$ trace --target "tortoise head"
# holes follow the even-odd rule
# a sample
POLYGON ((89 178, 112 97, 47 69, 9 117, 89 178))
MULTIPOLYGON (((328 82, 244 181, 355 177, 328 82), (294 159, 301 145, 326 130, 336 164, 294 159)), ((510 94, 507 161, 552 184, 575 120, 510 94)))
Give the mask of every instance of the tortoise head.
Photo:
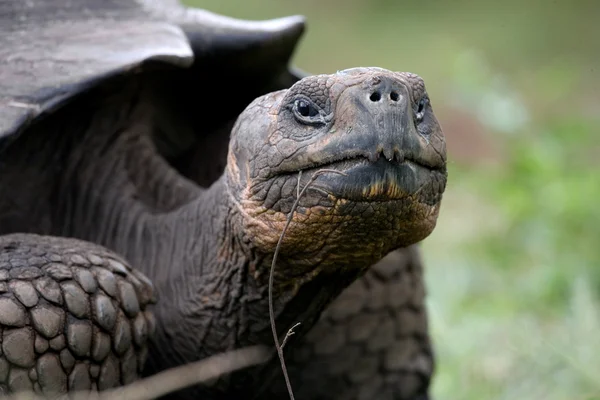
POLYGON ((282 257, 326 264, 369 264, 381 258, 391 250, 418 242, 430 234, 435 226, 446 181, 446 152, 444 136, 434 114, 422 79, 415 74, 394 72, 378 68, 356 68, 332 74, 306 77, 287 90, 272 93, 257 99, 241 114, 232 132, 226 173, 229 192, 242 216, 245 238, 262 252, 272 253, 301 189, 310 184, 300 200, 282 244, 282 257))

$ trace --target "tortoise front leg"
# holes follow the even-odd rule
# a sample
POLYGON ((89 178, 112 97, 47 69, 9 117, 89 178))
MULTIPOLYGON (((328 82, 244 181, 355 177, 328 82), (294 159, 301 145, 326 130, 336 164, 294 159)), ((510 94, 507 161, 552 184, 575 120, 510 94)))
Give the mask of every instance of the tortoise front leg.
POLYGON ((101 390, 131 382, 139 377, 147 352, 147 338, 154 330, 154 318, 147 308, 155 299, 153 287, 150 281, 140 273, 131 269, 123 259, 105 248, 79 240, 27 234, 0 235, 0 336, 2 340, 0 363, 0 394, 28 390, 45 395, 55 395, 77 390, 101 390))
MULTIPOLYGON (((426 312, 424 302, 425 293, 422 274, 422 267, 418 247, 413 246, 392 253, 370 269, 365 276, 346 289, 325 311, 318 322, 305 337, 286 352, 286 357, 291 381, 296 398, 306 400, 361 400, 365 399, 392 400, 426 400, 434 363, 428 332, 426 312)), ((287 393, 283 384, 283 379, 280 375, 276 380, 271 398, 286 399, 287 393)))

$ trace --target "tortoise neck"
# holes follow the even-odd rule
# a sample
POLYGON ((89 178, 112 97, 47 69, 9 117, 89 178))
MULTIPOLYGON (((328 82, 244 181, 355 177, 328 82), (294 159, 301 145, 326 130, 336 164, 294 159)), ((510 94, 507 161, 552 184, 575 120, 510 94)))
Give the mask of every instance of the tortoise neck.
POLYGON ((223 199, 225 194, 221 185, 218 181, 208 189, 200 191, 195 199, 170 211, 161 213, 144 212, 134 223, 139 226, 127 244, 129 248, 123 250, 132 262, 154 281, 161 292, 170 298, 180 297, 190 293, 188 286, 197 285, 200 278, 204 281, 204 277, 218 274, 224 268, 218 260, 225 256, 219 254, 217 243, 227 235, 226 218, 228 211, 227 203, 223 199))
MULTIPOLYGON (((255 254, 244 244, 237 209, 228 193, 225 178, 221 177, 209 188, 203 191, 195 200, 168 213, 145 217, 143 221, 144 227, 140 236, 135 239, 135 245, 130 258, 140 257, 134 265, 144 265, 143 270, 156 285, 159 301, 155 308, 157 320, 157 330, 150 346, 150 355, 145 374, 150 375, 164 369, 200 359, 248 344, 262 341, 248 338, 257 323, 268 324, 268 307, 261 301, 267 297, 266 287, 258 282, 251 273, 255 266, 264 264, 264 258, 255 254)), ((207 393, 194 393, 199 396, 207 393)))
MULTIPOLYGON (((150 357, 145 374, 150 375, 164 369, 197 360, 217 353, 244 346, 259 344, 273 346, 269 318, 268 291, 268 276, 273 254, 257 254, 244 234, 239 209, 228 192, 226 180, 223 176, 194 201, 168 214, 148 219, 146 230, 151 236, 138 238, 154 253, 146 253, 146 265, 154 265, 153 270, 146 271, 157 286, 160 299, 156 307, 157 332, 150 345, 150 357)), ((278 265, 274 290, 274 306, 277 328, 281 339, 297 322, 302 324, 294 329, 301 336, 315 324, 321 312, 357 275, 357 270, 329 274, 325 272, 305 278, 297 277, 293 279, 286 275, 289 266, 283 261, 278 265)), ((212 390, 239 391, 242 398, 244 388, 268 381, 272 373, 278 371, 276 363, 270 362, 226 383, 220 382, 212 390)), ((189 388, 184 397, 196 398, 207 394, 202 387, 189 388)))

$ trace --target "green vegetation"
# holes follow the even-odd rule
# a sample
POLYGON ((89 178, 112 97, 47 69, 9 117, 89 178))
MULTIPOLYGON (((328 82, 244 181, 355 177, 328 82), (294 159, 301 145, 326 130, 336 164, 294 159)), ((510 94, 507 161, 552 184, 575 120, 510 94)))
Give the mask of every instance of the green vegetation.
POLYGON ((539 127, 544 139, 513 138, 505 143, 510 152, 499 168, 479 168, 455 166, 452 170, 453 181, 437 231, 425 244, 433 331, 440 362, 434 388, 440 399, 589 399, 600 394, 600 303, 598 299, 600 255, 600 211, 597 205, 600 187, 596 166, 586 156, 592 145, 593 127, 580 122, 556 121, 548 127, 539 127))
POLYGON ((303 13, 309 20, 308 32, 294 63, 312 73, 330 72, 352 66, 373 65, 419 73, 425 78, 438 116, 446 130, 451 162, 449 183, 437 229, 425 242, 431 325, 439 361, 433 391, 437 400, 523 399, 538 400, 590 400, 600 398, 600 174, 600 96, 600 30, 597 26, 600 3, 584 1, 552 2, 537 0, 529 2, 436 1, 342 0, 292 2, 277 0, 256 0, 244 3, 218 0, 196 1, 195 5, 228 15, 256 19, 303 13))

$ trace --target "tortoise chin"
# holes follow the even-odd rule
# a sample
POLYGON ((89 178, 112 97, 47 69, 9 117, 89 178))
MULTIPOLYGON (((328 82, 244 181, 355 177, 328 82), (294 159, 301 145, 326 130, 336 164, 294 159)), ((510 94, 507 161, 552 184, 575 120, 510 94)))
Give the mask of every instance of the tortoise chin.
POLYGON ((241 207, 245 237, 262 253, 273 253, 291 214, 290 223, 282 241, 281 258, 289 260, 301 259, 306 263, 329 267, 370 265, 391 251, 419 242, 428 236, 435 227, 446 182, 446 169, 434 169, 406 160, 400 163, 380 159, 373 163, 365 159, 351 159, 304 170, 300 173, 279 175, 263 181, 253 182, 250 190, 243 192, 248 196, 236 201, 241 207), (314 174, 319 174, 313 181, 314 174))

